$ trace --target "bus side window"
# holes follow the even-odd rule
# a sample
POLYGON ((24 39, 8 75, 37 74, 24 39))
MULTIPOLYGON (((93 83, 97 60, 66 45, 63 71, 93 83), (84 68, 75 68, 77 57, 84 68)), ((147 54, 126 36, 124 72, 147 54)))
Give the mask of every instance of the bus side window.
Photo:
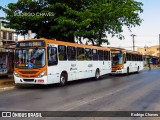
POLYGON ((110 51, 104 51, 104 60, 108 61, 112 60, 111 59, 110 51))
POLYGON ((59 60, 62 61, 67 60, 66 47, 67 46, 60 45, 58 46, 59 60))
POLYGON ((129 61, 130 57, 129 59, 129 55, 130 54, 126 53, 126 57, 125 62, 129 61))
POLYGON ((128 61, 131 61, 132 58, 130 57, 132 57, 130 53, 128 53, 128 61))
POLYGON ((140 61, 143 61, 144 59, 144 58, 141 54, 140 56, 140 61))
POLYGON ((104 51, 104 59, 106 62, 109 58, 108 51, 104 51))
POLYGON ((84 48, 77 48, 77 60, 84 60, 84 48))
POLYGON ((57 53, 57 48, 53 47, 48 47, 48 64, 49 66, 56 65, 58 64, 57 53))
POLYGON ((67 54, 68 60, 76 60, 76 48, 71 46, 68 46, 67 49, 67 54))
POLYGON ((138 61, 140 61, 140 55, 138 55, 138 61))
POLYGON ((123 56, 124 63, 126 63, 127 59, 127 54, 124 53, 123 56))
POLYGON ((87 48, 85 50, 85 59, 88 60, 92 60, 92 58, 91 49, 87 48))
POLYGON ((92 49, 93 61, 94 59, 94 61, 99 59, 98 56, 97 50, 96 49, 92 49))
POLYGON ((108 51, 108 60, 111 60, 111 53, 112 52, 108 51))
POLYGON ((104 58, 103 59, 104 54, 103 56, 103 51, 102 50, 98 50, 99 60, 103 60, 104 58))

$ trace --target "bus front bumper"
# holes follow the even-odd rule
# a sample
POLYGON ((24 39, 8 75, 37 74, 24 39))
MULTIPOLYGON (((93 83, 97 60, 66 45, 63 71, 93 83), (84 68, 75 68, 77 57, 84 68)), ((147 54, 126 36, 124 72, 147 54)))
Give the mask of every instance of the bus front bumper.
POLYGON ((120 70, 112 70, 111 74, 123 74, 124 72, 124 70, 122 69, 120 70))
POLYGON ((24 78, 16 77, 14 74, 14 78, 15 84, 47 84, 47 76, 44 76, 40 78, 24 78))

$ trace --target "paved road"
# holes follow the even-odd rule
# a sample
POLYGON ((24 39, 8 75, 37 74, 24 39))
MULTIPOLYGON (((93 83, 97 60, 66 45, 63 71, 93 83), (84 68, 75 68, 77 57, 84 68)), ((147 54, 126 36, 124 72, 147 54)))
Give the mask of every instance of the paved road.
MULTIPOLYGON (((29 86, 21 88, 15 88, 13 89, 0 91, 0 112, 5 110, 10 111, 12 110, 17 111, 23 111, 27 110, 36 111, 148 111, 159 111, 160 109, 160 69, 156 69, 150 71, 146 70, 138 74, 132 74, 128 76, 123 75, 117 76, 106 76, 101 79, 102 80, 96 81, 89 79, 79 81, 71 82, 64 87, 57 87, 56 85, 33 87, 34 86, 29 86)), ((96 118, 90 117, 92 118, 57 118, 55 119, 82 120, 87 119, 96 120, 101 120, 106 119, 113 120, 117 118, 104 118, 100 117, 96 118)), ((118 118, 118 120, 138 120, 142 118, 131 118, 118 118)), ((156 120, 160 119, 160 118, 143 118, 143 120, 156 120)), ((46 118, 52 120, 54 118, 46 118)))

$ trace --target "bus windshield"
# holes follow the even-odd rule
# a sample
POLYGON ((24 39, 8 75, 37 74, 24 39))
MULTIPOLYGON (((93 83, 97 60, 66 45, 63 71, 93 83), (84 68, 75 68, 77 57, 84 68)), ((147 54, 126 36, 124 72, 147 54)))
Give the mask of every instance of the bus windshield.
POLYGON ((112 63, 113 65, 122 64, 123 63, 123 59, 122 54, 118 53, 113 53, 112 56, 112 63))
POLYGON ((20 68, 29 69, 36 68, 40 68, 44 66, 45 66, 45 49, 43 48, 39 48, 35 47, 37 48, 20 49, 17 49, 15 52, 15 67, 20 68))

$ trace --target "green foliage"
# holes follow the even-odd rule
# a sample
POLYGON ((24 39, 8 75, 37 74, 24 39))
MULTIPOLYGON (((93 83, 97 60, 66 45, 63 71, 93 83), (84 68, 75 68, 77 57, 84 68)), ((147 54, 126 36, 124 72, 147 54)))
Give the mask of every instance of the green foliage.
POLYGON ((74 42, 74 36, 86 38, 95 45, 100 45, 104 42, 108 42, 106 34, 110 34, 121 39, 124 37, 120 34, 123 32, 122 26, 126 26, 130 29, 140 24, 143 21, 139 17, 139 13, 143 12, 141 7, 143 3, 132 0, 69 0, 71 1, 65 0, 18 0, 18 3, 12 3, 8 4, 8 8, 4 8, 0 7, 7 15, 6 19, 10 22, 9 27, 16 29, 17 33, 26 34, 28 30, 31 30, 38 35, 36 37, 54 38, 65 41, 74 42), (50 16, 43 14, 50 13, 50 16))

